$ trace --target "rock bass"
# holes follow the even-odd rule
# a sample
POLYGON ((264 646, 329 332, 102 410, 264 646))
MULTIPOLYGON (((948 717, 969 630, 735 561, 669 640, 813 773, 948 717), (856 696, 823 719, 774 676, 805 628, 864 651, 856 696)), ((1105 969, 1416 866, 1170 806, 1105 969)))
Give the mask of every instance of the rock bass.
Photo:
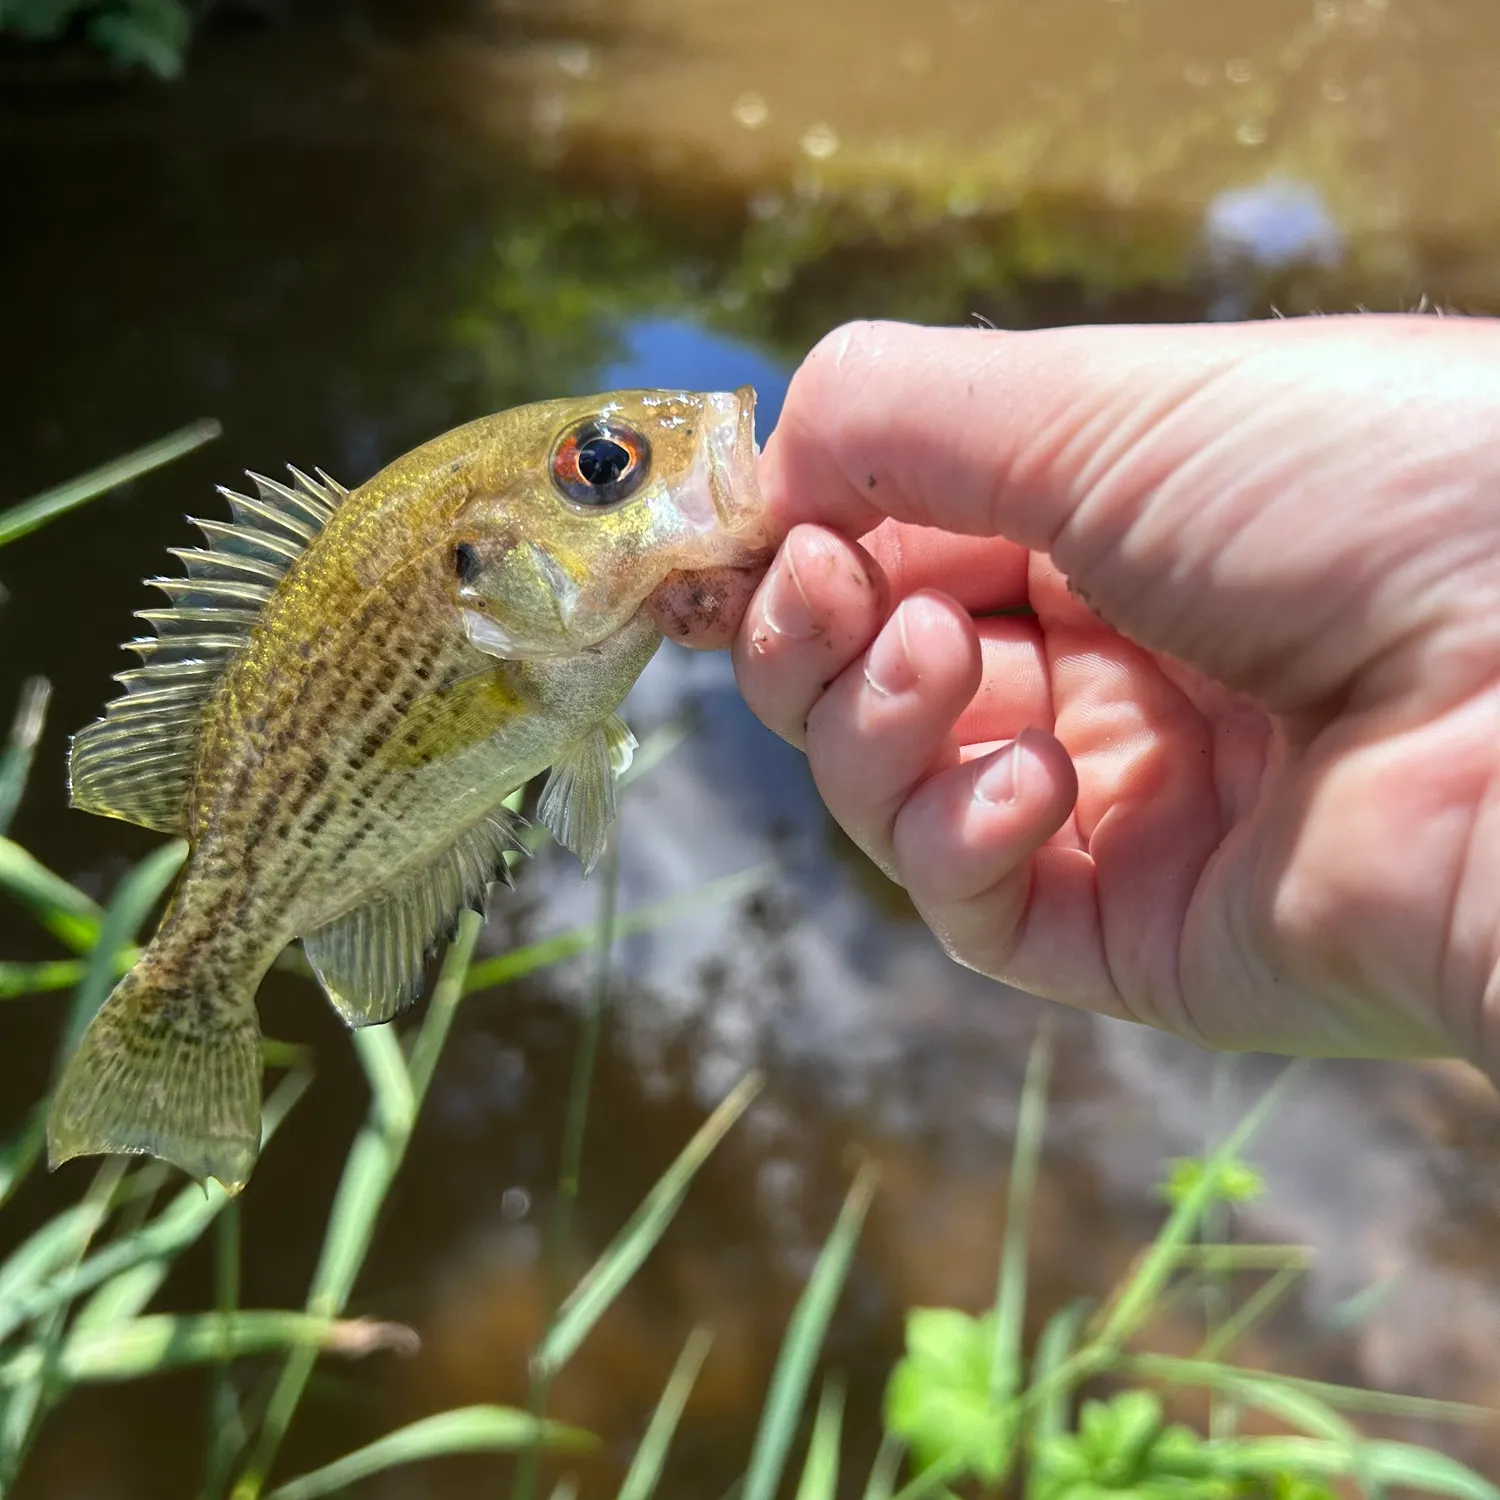
POLYGON ((350 1027, 387 1022, 419 996, 427 960, 466 906, 479 906, 517 843, 517 824, 502 799, 550 767, 538 814, 556 839, 593 867, 615 813, 614 782, 636 743, 615 711, 661 641, 653 595, 668 599, 663 619, 711 596, 700 581, 764 562, 766 543, 755 485, 752 390, 730 394, 638 391, 528 405, 470 423, 411 451, 351 493, 319 471, 282 483, 251 474, 255 498, 225 490, 232 521, 195 520, 207 546, 175 550, 186 576, 152 579, 169 606, 140 612, 157 634, 130 644, 144 664, 118 676, 125 692, 72 741, 69 770, 72 805, 188 838, 190 855, 154 938, 101 1007, 63 1073, 47 1121, 50 1163, 97 1153, 152 1154, 236 1192, 247 1180, 259 1150, 262 1059, 255 995, 265 971, 298 938, 327 997, 350 1027))

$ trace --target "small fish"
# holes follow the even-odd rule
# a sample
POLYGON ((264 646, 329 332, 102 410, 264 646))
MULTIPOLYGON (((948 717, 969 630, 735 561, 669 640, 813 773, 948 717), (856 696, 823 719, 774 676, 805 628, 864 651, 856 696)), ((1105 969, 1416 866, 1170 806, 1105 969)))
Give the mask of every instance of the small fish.
POLYGON ((104 1003, 64 1071, 48 1119, 50 1164, 97 1153, 153 1154, 236 1192, 247 1180, 259 1151, 262 1059, 255 995, 265 971, 298 938, 328 998, 350 1027, 387 1022, 418 998, 428 957, 466 907, 480 908, 517 842, 518 821, 501 804, 510 793, 550 767, 538 815, 588 871, 599 857, 615 812, 614 784, 636 742, 615 712, 674 620, 718 596, 710 581, 765 564, 767 545, 754 478, 753 390, 730 394, 639 391, 529 405, 476 421, 416 448, 355 490, 292 469, 289 485, 252 475, 257 498, 226 491, 233 521, 196 521, 207 547, 176 550, 187 576, 152 580, 170 606, 141 612, 157 633, 130 646, 145 664, 118 677, 126 691, 73 740, 69 767, 72 805, 188 838, 190 858, 152 942, 104 1003))

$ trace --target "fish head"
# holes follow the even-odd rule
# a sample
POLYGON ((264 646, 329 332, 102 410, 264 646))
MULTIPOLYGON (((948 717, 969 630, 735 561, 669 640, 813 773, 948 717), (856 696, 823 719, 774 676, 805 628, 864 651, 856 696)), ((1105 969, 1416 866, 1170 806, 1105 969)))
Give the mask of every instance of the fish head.
POLYGON ((514 661, 569 656, 598 645, 623 628, 668 578, 763 565, 771 551, 755 478, 754 391, 747 387, 734 392, 631 391, 527 406, 503 415, 479 462, 472 494, 456 515, 449 547, 450 576, 469 641, 486 653, 514 661))

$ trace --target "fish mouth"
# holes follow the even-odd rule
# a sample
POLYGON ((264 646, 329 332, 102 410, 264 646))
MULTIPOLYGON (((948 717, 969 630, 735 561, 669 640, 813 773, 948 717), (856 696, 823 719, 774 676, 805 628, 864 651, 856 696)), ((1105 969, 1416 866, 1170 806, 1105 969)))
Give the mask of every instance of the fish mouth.
POLYGON ((733 392, 719 392, 708 395, 702 452, 706 468, 705 481, 718 529, 736 544, 714 560, 721 565, 740 566, 754 563, 770 549, 770 535, 764 521, 756 471, 758 452, 754 434, 756 392, 748 385, 733 392))

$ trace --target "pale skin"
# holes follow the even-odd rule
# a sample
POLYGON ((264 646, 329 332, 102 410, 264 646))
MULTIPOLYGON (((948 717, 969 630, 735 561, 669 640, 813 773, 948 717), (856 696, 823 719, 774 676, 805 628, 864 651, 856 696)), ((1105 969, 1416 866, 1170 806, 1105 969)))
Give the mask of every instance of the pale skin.
POLYGON ((1101 327, 1018 333, 861 323, 831 333, 800 367, 761 465, 761 482, 782 546, 732 641, 740 689, 763 722, 806 752, 821 795, 842 827, 909 896, 948 952, 965 965, 1043 996, 1176 1032, 1208 1046, 1306 1055, 1461 1056, 1500 1076, 1500 322, 1410 316, 1170 328, 1101 327))

